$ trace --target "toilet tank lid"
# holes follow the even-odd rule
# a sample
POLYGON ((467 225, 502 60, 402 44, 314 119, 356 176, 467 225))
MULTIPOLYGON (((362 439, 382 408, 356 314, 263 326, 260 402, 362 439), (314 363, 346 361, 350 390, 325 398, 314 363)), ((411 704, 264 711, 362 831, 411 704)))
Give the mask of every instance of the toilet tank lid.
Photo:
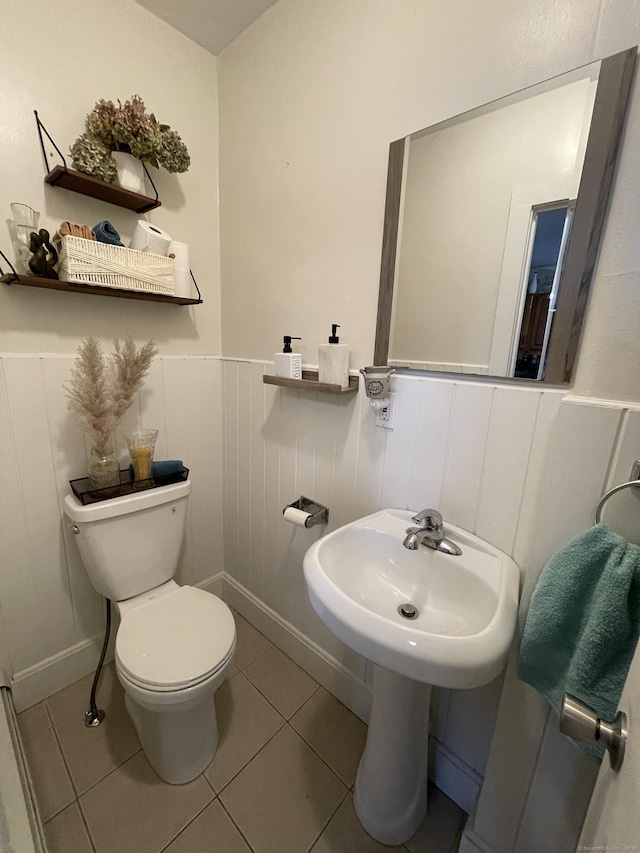
POLYGON ((139 492, 86 505, 82 505, 74 495, 66 495, 64 503, 65 514, 74 522, 86 523, 110 518, 167 503, 189 495, 191 491, 191 483, 188 479, 178 483, 149 489, 139 492))

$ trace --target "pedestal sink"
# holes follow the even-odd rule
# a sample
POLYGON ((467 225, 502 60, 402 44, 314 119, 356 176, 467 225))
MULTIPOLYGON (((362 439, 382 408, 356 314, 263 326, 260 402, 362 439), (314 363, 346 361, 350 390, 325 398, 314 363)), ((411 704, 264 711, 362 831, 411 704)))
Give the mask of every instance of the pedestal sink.
POLYGON ((366 831, 383 844, 401 844, 414 834, 426 814, 427 755, 429 702, 432 685, 457 689, 477 688, 491 681, 504 666, 515 627, 518 602, 519 574, 516 564, 501 551, 468 532, 445 523, 445 535, 463 551, 458 557, 422 546, 413 552, 402 546, 406 529, 412 525, 412 511, 385 509, 344 526, 315 542, 304 556, 304 572, 311 602, 321 619, 338 638, 374 664, 373 701, 366 746, 358 770, 354 796, 356 812, 366 831))

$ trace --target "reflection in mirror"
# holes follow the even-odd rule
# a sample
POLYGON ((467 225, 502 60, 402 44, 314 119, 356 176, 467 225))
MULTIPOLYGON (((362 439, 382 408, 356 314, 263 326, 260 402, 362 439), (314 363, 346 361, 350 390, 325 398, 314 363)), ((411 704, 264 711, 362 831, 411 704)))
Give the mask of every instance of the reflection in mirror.
POLYGON ((532 208, 531 234, 532 251, 530 263, 525 268, 524 304, 513 319, 518 341, 517 350, 511 353, 506 368, 506 375, 521 378, 542 379, 546 362, 546 355, 560 283, 563 261, 572 222, 574 205, 572 201, 567 204, 554 205, 540 209, 532 208))
POLYGON ((608 195, 635 58, 635 49, 577 70, 391 143, 375 363, 410 368, 556 381, 569 381, 608 195))

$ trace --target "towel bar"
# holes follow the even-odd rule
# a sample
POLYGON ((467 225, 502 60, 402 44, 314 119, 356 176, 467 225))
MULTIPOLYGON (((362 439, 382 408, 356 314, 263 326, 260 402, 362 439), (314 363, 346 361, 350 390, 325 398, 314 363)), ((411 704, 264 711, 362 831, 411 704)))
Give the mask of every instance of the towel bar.
POLYGON ((629 487, 633 487, 640 488, 640 460, 636 460, 633 464, 631 472, 631 479, 608 490, 601 498, 596 510, 595 517, 595 523, 598 524, 601 522, 601 513, 605 503, 612 496, 620 491, 629 487))

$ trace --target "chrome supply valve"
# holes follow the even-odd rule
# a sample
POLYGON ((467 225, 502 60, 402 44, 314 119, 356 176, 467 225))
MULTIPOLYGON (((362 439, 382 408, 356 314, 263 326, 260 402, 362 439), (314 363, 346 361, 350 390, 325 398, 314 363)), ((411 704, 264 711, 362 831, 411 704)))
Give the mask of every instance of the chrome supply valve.
POLYGON ((574 697, 569 694, 565 694, 562 703, 559 728, 562 733, 576 740, 587 743, 596 742, 602 743, 609 753, 611 769, 618 773, 623 763, 627 737, 627 715, 619 710, 612 724, 608 723, 598 717, 592 709, 574 697))

